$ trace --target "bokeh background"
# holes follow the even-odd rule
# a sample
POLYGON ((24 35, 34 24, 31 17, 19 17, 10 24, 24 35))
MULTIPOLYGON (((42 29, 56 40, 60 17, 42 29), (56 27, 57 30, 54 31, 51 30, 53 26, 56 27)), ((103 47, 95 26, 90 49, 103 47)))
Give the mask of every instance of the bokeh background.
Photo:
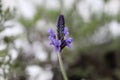
POLYGON ((60 70, 58 61, 56 53, 53 48, 54 47, 49 46, 48 35, 49 37, 48 30, 50 28, 56 29, 56 23, 57 17, 60 13, 64 14, 65 18, 66 25, 69 29, 70 35, 73 38, 72 49, 64 48, 63 53, 61 53, 64 64, 69 80, 120 80, 120 23, 120 0, 0 0, 0 80, 63 80, 60 70))

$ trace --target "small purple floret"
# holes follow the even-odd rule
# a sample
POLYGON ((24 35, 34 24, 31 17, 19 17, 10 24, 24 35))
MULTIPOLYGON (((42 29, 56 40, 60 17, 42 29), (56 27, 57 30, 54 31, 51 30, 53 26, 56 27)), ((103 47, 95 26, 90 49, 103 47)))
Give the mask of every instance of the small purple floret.
POLYGON ((54 45, 54 40, 50 35, 49 38, 48 38, 50 42, 50 45, 54 45))
POLYGON ((61 51, 60 50, 61 41, 59 40, 54 40, 54 45, 56 53, 57 52, 61 51))
POLYGON ((73 40, 72 38, 67 38, 66 41, 66 47, 67 45, 70 49, 71 47, 71 45, 70 45, 73 40))
POLYGON ((52 29, 50 27, 49 31, 48 31, 50 36, 48 36, 54 39, 56 39, 56 36, 52 29))
POLYGON ((64 36, 68 36, 69 35, 68 28, 66 26, 64 29, 64 36))

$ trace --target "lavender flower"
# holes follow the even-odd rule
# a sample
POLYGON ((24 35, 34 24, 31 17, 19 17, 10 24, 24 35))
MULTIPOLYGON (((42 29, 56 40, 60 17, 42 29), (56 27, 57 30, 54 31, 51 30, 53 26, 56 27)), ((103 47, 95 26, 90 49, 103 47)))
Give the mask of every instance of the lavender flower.
POLYGON ((51 46, 52 44, 57 52, 61 52, 64 47, 66 46, 71 47, 70 45, 73 40, 72 38, 66 38, 69 34, 68 29, 69 28, 65 27, 65 22, 64 17, 61 13, 58 17, 57 26, 57 35, 55 34, 51 28, 50 28, 48 32, 49 32, 49 36, 50 44, 51 46))

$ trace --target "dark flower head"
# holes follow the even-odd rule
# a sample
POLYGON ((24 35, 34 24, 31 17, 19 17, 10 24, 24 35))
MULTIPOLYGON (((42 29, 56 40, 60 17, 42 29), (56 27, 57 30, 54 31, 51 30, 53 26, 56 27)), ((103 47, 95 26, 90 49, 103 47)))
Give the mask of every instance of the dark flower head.
POLYGON ((61 13, 58 17, 57 24, 57 36, 59 40, 63 40, 64 38, 64 28, 65 24, 64 17, 61 13))
POLYGON ((68 28, 67 27, 65 27, 65 21, 64 21, 64 16, 61 14, 58 16, 58 20, 57 20, 57 37, 56 34, 53 31, 52 29, 49 29, 48 33, 49 32, 49 40, 50 40, 50 45, 53 45, 55 47, 55 49, 57 52, 61 52, 62 50, 65 46, 72 47, 70 46, 71 42, 74 40, 72 38, 66 38, 69 35, 68 28), (66 39, 65 38, 66 38, 66 39))

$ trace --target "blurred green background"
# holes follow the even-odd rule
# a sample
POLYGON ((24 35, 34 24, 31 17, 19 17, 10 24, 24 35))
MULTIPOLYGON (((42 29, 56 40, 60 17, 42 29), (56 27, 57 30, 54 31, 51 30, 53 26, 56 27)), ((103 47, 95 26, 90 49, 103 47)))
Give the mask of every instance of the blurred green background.
POLYGON ((63 53, 61 53, 64 64, 69 80, 120 80, 120 23, 120 0, 0 0, 0 80, 63 80, 60 70, 58 61, 57 56, 53 48, 54 47, 49 46, 48 33, 48 29, 52 27, 56 31, 56 24, 57 16, 62 13, 65 17, 65 26, 69 27, 70 37, 73 37, 72 49, 64 48, 63 53))

